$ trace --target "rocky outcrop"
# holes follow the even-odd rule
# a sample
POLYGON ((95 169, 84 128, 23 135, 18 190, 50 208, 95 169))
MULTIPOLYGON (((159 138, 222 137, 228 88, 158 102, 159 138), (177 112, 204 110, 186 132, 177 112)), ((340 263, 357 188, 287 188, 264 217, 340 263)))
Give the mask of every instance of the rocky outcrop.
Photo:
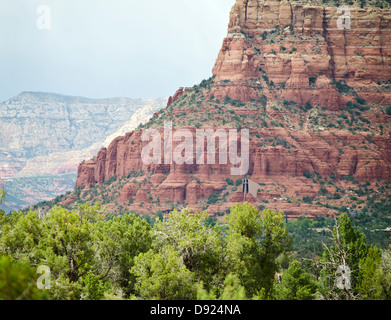
POLYGON ((177 100, 185 93, 191 88, 186 88, 180 87, 176 92, 174 95, 175 96, 170 96, 167 103, 167 107, 174 103, 177 100))
MULTIPOLYGON (((266 0, 237 0, 231 11, 228 34, 224 41, 213 70, 215 81, 230 81, 230 85, 226 85, 224 90, 215 90, 214 95, 222 98, 226 94, 232 98, 247 101, 258 98, 257 90, 244 86, 251 79, 259 79, 257 88, 268 87, 264 80, 272 81, 274 85, 281 86, 281 95, 287 99, 303 104, 308 103, 324 105, 336 109, 343 106, 345 101, 337 93, 334 86, 329 85, 333 81, 344 81, 350 86, 358 90, 360 96, 369 101, 382 100, 383 104, 391 105, 391 92, 374 93, 377 82, 391 79, 391 9, 350 7, 351 18, 350 29, 338 29, 339 18, 345 13, 338 13, 338 8, 321 5, 304 4, 294 1, 266 0)), ((266 89, 266 96, 270 92, 266 89)))
MULTIPOLYGON (((320 175, 326 177, 334 176, 338 179, 349 175, 360 181, 391 180, 391 142, 389 138, 383 137, 376 137, 373 142, 375 146, 371 151, 358 148, 362 142, 362 137, 344 132, 325 132, 317 136, 312 136, 306 133, 290 132, 281 128, 264 131, 253 131, 251 136, 260 136, 263 141, 275 136, 292 144, 291 152, 281 146, 258 148, 258 143, 252 142, 250 146, 250 161, 249 172, 252 180, 269 186, 277 182, 283 185, 286 190, 273 193, 259 192, 257 199, 251 199, 254 203, 288 196, 296 198, 308 197, 313 198, 318 195, 319 189, 312 186, 310 182, 303 177, 307 175, 313 176, 320 175)), ((100 184, 114 176, 122 177, 127 176, 134 172, 144 172, 143 178, 147 179, 148 183, 140 188, 139 181, 127 183, 120 191, 119 203, 128 204, 130 199, 134 199, 134 210, 140 210, 139 203, 150 203, 149 194, 155 200, 159 199, 161 203, 167 201, 173 203, 183 202, 193 207, 199 207, 199 202, 223 190, 226 185, 226 179, 231 178, 235 180, 242 177, 231 176, 230 170, 232 165, 196 165, 176 165, 155 164, 147 165, 141 161, 142 148, 147 144, 141 142, 141 132, 132 132, 125 136, 116 138, 108 148, 102 149, 94 159, 83 163, 79 166, 76 187, 86 186, 86 190, 100 184)), ((242 201, 243 193, 239 190, 228 202, 242 201)), ((295 215, 299 215, 301 209, 297 206, 295 215)), ((221 152, 217 148, 216 160, 221 152)), ((174 142, 173 150, 180 144, 174 142)), ((217 206, 216 210, 220 211, 223 209, 217 206)))
MULTIPOLYGON (((334 210, 321 204, 313 205, 296 199, 313 199, 324 193, 334 200, 334 205, 340 205, 338 198, 331 195, 344 188, 352 190, 357 187, 352 181, 364 182, 391 181, 391 139, 387 134, 391 129, 388 125, 391 119, 385 112, 384 105, 391 105, 391 91, 384 86, 385 81, 391 78, 391 9, 363 8, 351 7, 351 30, 338 30, 337 22, 340 15, 335 8, 321 4, 312 5, 297 1, 237 0, 231 12, 228 32, 213 69, 213 78, 190 90, 188 95, 182 87, 168 102, 168 111, 155 114, 151 123, 145 128, 157 128, 163 137, 163 130, 157 124, 162 118, 176 121, 176 129, 189 129, 195 137, 195 127, 210 128, 203 122, 210 121, 214 130, 232 128, 226 123, 236 123, 236 128, 250 126, 249 170, 247 175, 261 187, 256 196, 247 195, 246 200, 256 205, 284 211, 291 218, 303 215, 315 216, 333 214, 334 210), (351 117, 360 116, 361 121, 371 124, 371 129, 362 125, 345 130, 346 123, 354 121, 341 112, 349 101, 365 106, 364 100, 379 104, 364 116, 357 110, 351 117), (329 119, 329 128, 311 125, 312 118, 319 118, 319 110, 324 110, 324 119, 329 119), (253 121, 259 114, 263 114, 262 122, 253 121), (312 107, 317 105, 317 112, 310 114, 312 107), (181 96, 184 101, 176 103, 181 96), (285 110, 276 106, 285 105, 285 110), (303 107, 308 101, 310 106, 303 107)), ((131 211, 150 213, 187 205, 196 210, 207 208, 209 213, 226 211, 234 202, 243 202, 243 193, 240 189, 240 179, 245 176, 231 176, 232 164, 145 164, 140 156, 146 143, 141 141, 141 131, 135 131, 114 139, 108 147, 101 149, 95 158, 79 165, 76 188, 84 186, 83 194, 116 176, 121 182, 115 183, 116 197, 107 206, 115 211, 119 204, 131 211)), ((215 158, 219 158, 221 150, 216 148, 215 158)), ((174 149, 183 141, 174 141, 174 149)), ((193 149, 193 160, 197 153, 193 149)))

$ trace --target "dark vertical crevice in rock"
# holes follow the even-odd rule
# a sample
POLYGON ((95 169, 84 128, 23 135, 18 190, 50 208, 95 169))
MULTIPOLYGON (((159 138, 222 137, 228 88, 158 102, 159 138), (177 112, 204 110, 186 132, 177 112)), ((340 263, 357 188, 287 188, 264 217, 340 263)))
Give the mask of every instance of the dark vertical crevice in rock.
POLYGON ((353 162, 350 175, 353 176, 357 171, 358 161, 358 157, 357 153, 356 153, 353 158, 352 161, 353 162))
POLYGON ((327 50, 330 57, 329 67, 330 69, 332 79, 335 80, 335 66, 333 50, 329 42, 328 27, 327 19, 326 8, 324 8, 323 11, 323 20, 322 25, 323 31, 323 35, 325 39, 325 41, 327 45, 327 50))
POLYGON ((290 1, 288 1, 289 7, 290 5, 291 17, 291 22, 293 29, 294 27, 294 18, 292 5, 290 1))
POLYGON ((250 0, 244 0, 245 8, 245 22, 247 22, 247 18, 248 6, 248 1, 250 0))

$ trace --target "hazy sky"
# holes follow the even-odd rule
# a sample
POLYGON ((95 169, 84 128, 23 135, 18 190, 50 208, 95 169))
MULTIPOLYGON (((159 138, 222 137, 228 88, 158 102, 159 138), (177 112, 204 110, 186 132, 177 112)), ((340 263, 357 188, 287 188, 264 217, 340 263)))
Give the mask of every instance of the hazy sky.
POLYGON ((159 97, 172 95, 179 86, 192 86, 211 76, 211 71, 227 31, 230 9, 236 0, 55 0, 0 0, 0 102, 5 100, 23 91, 41 91, 98 98, 123 96, 137 98, 159 97), (37 11, 40 6, 50 9, 50 21, 46 19, 48 11, 37 11))

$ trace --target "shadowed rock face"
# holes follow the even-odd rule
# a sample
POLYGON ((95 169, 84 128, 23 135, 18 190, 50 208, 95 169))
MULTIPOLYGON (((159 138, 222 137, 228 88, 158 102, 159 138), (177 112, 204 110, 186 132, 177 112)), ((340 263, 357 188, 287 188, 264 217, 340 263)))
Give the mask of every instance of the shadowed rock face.
MULTIPOLYGON (((314 198, 319 195, 319 186, 303 176, 315 176, 339 178, 349 177, 361 182, 391 181, 391 140, 388 135, 388 125, 391 119, 383 110, 385 105, 391 105, 391 92, 376 82, 391 79, 391 9, 366 8, 351 7, 351 30, 337 29, 338 12, 336 7, 306 5, 291 1, 274 1, 238 0, 232 8, 228 31, 213 69, 214 80, 208 85, 178 91, 170 100, 166 109, 154 115, 148 127, 162 128, 156 125, 156 119, 174 120, 175 129, 186 128, 194 133, 196 124, 206 127, 230 129, 227 119, 221 120, 221 114, 232 114, 231 118, 244 118, 244 127, 250 127, 250 164, 248 174, 252 180, 263 185, 256 198, 248 194, 246 200, 256 205, 277 201, 268 207, 283 210, 291 217, 323 215, 335 213, 330 209, 285 201, 287 196, 296 199, 305 197, 314 198), (337 128, 332 130, 318 125, 310 126, 311 118, 315 118, 322 109, 331 120, 330 128, 339 121, 347 102, 356 102, 360 98, 366 100, 367 104, 373 103, 371 111, 362 115, 372 128, 365 132, 337 128), (303 111, 305 118, 296 117, 299 106, 307 103, 318 106, 317 112, 303 111), (285 124, 280 126, 266 125, 255 119, 263 111, 265 119, 277 119, 285 124), (250 103, 242 107, 233 107, 222 103, 227 96, 231 99, 250 103), (292 109, 276 108, 290 101, 296 102, 292 109), (340 81, 348 89, 346 93, 335 85, 340 81), (217 110, 207 121, 204 115, 217 110), (267 99, 268 103, 262 106, 258 99, 267 99), (202 100, 194 98, 201 91, 202 100)), ((243 176, 230 176, 231 165, 161 164, 145 165, 141 159, 141 152, 146 143, 141 142, 141 132, 136 131, 115 139, 107 148, 102 149, 94 159, 79 165, 76 187, 85 187, 82 194, 114 177, 127 177, 120 186, 119 195, 109 203, 109 209, 115 209, 114 201, 133 211, 149 213, 172 208, 168 203, 183 203, 197 210, 203 209, 212 195, 219 193, 223 201, 217 204, 210 200, 209 213, 228 210, 233 203, 244 201, 241 188, 227 187, 227 177, 235 182, 243 176), (133 177, 131 172, 142 172, 141 176, 133 177)), ((340 183, 341 188, 354 187, 348 180, 340 183)), ((325 185, 323 192, 333 194, 335 189, 325 185)), ((216 149, 216 160, 221 150, 216 149)), ((180 143, 174 141, 174 148, 180 143)))

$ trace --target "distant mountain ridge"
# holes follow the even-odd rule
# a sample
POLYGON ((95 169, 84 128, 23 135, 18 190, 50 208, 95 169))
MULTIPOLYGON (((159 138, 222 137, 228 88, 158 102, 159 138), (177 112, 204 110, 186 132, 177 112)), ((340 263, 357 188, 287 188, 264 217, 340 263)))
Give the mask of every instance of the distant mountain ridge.
POLYGON ((111 98, 105 99, 91 99, 80 97, 74 97, 48 93, 24 92, 0 104, 0 175, 3 179, 12 177, 23 168, 27 160, 39 156, 46 156, 52 153, 84 149, 89 147, 94 143, 100 142, 130 120, 134 112, 148 105, 164 106, 167 98, 151 99, 111 98))
POLYGON ((11 102, 18 101, 25 99, 32 101, 35 100, 38 102, 56 102, 79 103, 100 103, 115 104, 132 103, 136 101, 150 101, 155 99, 130 98, 124 97, 115 97, 96 99, 98 98, 91 98, 80 96, 72 96, 55 93, 45 92, 24 91, 17 95, 1 103, 3 104, 7 102, 7 101, 11 102))
POLYGON ((31 204, 34 200, 34 191, 30 192, 24 183, 20 184, 18 179, 30 178, 35 177, 37 184, 44 177, 51 175, 70 175, 65 178, 67 186, 65 190, 61 185, 61 177, 55 181, 56 186, 47 186, 49 193, 45 196, 45 186, 38 186, 41 191, 36 202, 51 198, 57 194, 56 190, 61 193, 73 187, 78 163, 89 158, 104 145, 105 140, 113 135, 122 134, 124 129, 134 130, 139 123, 148 121, 151 116, 166 105, 168 98, 137 99, 116 97, 103 99, 93 99, 82 97, 75 97, 52 93, 36 92, 23 92, 18 95, 0 104, 0 179, 10 189, 8 193, 17 199, 26 196, 26 192, 31 193, 27 202, 31 204))

